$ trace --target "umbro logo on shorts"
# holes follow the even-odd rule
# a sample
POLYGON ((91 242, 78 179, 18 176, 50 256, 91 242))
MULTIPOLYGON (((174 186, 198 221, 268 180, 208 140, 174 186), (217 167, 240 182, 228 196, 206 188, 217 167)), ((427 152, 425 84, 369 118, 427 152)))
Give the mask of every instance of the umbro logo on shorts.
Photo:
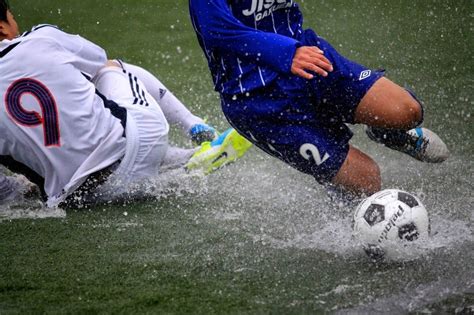
POLYGON ((365 70, 360 73, 359 81, 361 81, 371 76, 371 70, 365 70))

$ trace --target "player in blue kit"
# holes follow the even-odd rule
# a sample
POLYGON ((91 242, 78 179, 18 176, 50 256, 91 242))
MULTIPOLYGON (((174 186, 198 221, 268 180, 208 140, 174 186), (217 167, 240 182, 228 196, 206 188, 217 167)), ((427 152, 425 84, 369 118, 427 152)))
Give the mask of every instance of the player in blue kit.
POLYGON ((310 29, 303 29, 303 16, 297 4, 292 0, 189 0, 190 16, 200 44, 208 61, 216 91, 220 92, 222 109, 230 124, 249 140, 269 154, 280 159, 299 170, 315 177, 318 182, 355 195, 371 194, 381 189, 380 170, 375 161, 367 155, 349 144, 352 134, 346 123, 368 125, 367 133, 371 139, 388 147, 408 154, 421 161, 437 163, 446 160, 449 154, 447 147, 437 135, 428 129, 419 127, 423 119, 423 107, 413 94, 384 77, 384 72, 369 69, 342 56, 325 40, 310 29))

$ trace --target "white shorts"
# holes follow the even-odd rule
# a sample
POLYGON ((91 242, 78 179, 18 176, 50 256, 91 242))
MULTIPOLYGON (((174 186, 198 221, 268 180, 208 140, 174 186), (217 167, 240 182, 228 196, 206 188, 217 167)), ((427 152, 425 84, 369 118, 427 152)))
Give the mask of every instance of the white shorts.
POLYGON ((97 90, 108 99, 113 101, 127 110, 126 135, 126 150, 125 155, 118 167, 104 186, 113 186, 116 193, 125 193, 128 185, 149 177, 155 177, 159 172, 159 168, 168 148, 168 138, 169 126, 163 113, 156 101, 146 90, 141 82, 131 73, 121 68, 115 67, 106 67, 101 70, 94 79, 97 90), (124 190, 117 192, 117 188, 124 190))

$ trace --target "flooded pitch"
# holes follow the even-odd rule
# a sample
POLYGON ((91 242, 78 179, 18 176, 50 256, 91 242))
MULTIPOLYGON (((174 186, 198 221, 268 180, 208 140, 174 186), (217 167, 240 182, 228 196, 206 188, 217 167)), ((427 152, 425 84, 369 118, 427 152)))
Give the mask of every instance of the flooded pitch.
MULTIPOLYGON (((352 235, 352 220, 355 208, 332 203, 324 189, 313 180, 254 148, 240 161, 207 177, 178 171, 165 174, 140 187, 140 191, 149 198, 136 202, 98 205, 88 209, 46 209, 36 200, 20 200, 0 206, 0 313, 82 311, 137 313, 141 311, 177 313, 258 313, 267 312, 291 314, 326 312, 340 314, 419 313, 447 313, 470 314, 474 312, 474 207, 473 112, 474 108, 473 5, 470 1, 389 2, 372 0, 361 3, 357 1, 300 1, 308 26, 313 27, 347 55, 375 68, 386 68, 388 77, 415 90, 426 106, 426 124, 445 140, 453 155, 443 164, 425 164, 371 142, 360 126, 353 127, 355 145, 371 155, 381 166, 384 188, 400 189, 417 195, 427 208, 431 222, 431 237, 409 249, 401 259, 376 264, 370 261, 352 235)), ((172 3, 144 1, 143 8, 128 0, 85 2, 98 9, 88 16, 80 4, 62 0, 40 9, 11 1, 25 25, 31 16, 36 20, 57 24, 71 32, 85 33, 117 55, 121 53, 159 73, 166 84, 194 110, 222 129, 227 127, 212 89, 210 77, 187 18, 187 1, 172 3), (123 25, 114 26, 116 14, 121 14, 122 22, 143 35, 140 44, 130 39, 130 48, 111 41, 117 31, 126 32, 123 25), (150 33, 147 25, 154 25, 161 40, 147 41, 150 33), (162 13, 161 30, 156 24, 155 11, 162 13)), ((178 144, 187 144, 180 134, 171 137, 178 144)))

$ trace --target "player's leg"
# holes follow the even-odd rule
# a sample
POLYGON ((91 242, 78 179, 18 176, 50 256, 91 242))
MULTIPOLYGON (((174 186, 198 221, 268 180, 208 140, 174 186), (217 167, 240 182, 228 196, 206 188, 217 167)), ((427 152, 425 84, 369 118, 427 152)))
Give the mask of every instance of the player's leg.
POLYGON ((115 101, 121 106, 127 108, 127 126, 126 130, 127 142, 127 151, 116 173, 120 179, 120 183, 128 182, 157 174, 158 170, 179 168, 184 166, 188 169, 203 169, 206 173, 210 173, 223 165, 234 161, 242 156, 250 147, 250 143, 232 129, 218 136, 215 140, 203 142, 200 147, 193 149, 185 149, 173 147, 168 147, 167 137, 168 125, 160 107, 150 95, 139 78, 130 79, 128 71, 122 71, 122 65, 113 61, 108 62, 109 67, 102 69, 94 79, 97 89, 106 97, 115 101))
POLYGON ((324 78, 316 78, 314 87, 321 94, 319 106, 322 113, 329 112, 339 117, 348 123, 359 123, 369 125, 368 134, 371 139, 384 144, 388 147, 410 155, 419 160, 427 162, 442 162, 448 157, 449 152, 443 141, 433 132, 425 128, 418 127, 423 119, 423 107, 413 94, 402 88, 391 81, 383 77, 383 72, 371 70, 342 56, 325 40, 315 35, 307 40, 312 44, 321 48, 334 67, 334 71, 324 78))
POLYGON ((386 78, 382 77, 374 83, 362 99, 355 112, 354 119, 355 123, 365 124, 370 126, 393 129, 402 129, 406 130, 411 129, 417 126, 422 122, 423 116, 423 112, 421 104, 407 91, 386 78))
POLYGON ((251 146, 250 142, 236 132, 234 129, 231 128, 220 134, 216 139, 211 142, 204 142, 198 148, 189 149, 174 147, 169 147, 161 164, 161 170, 165 171, 184 167, 188 171, 200 171, 205 174, 209 174, 226 165, 234 162, 245 154, 251 146))
POLYGON ((374 193, 380 189, 381 184, 379 168, 373 160, 362 152, 352 147, 348 143, 352 136, 350 129, 335 116, 333 122, 314 110, 315 106, 303 95, 276 91, 278 87, 269 86, 267 91, 250 93, 244 97, 223 96, 223 111, 230 123, 245 137, 265 152, 279 159, 300 171, 312 176, 321 184, 336 186, 345 192, 357 196, 374 193))
POLYGON ((198 170, 205 174, 209 174, 226 165, 234 162, 245 154, 251 146, 250 142, 236 132, 234 129, 231 128, 220 134, 216 139, 211 142, 204 142, 198 148, 189 149, 174 147, 169 147, 163 160, 161 166, 161 170, 167 170, 176 169, 184 167, 188 171, 193 171, 198 170))
POLYGON ((428 129, 419 127, 423 119, 423 111, 422 104, 418 101, 414 95, 386 78, 381 78, 373 84, 373 85, 362 99, 355 112, 354 118, 354 122, 368 125, 367 133, 370 139, 383 144, 390 148, 407 154, 421 161, 437 163, 442 162, 447 159, 449 155, 449 151, 444 143, 435 133, 428 129))
POLYGON ((126 145, 125 154, 118 167, 110 178, 110 189, 119 193, 127 190, 128 184, 157 175, 168 148, 168 136, 169 126, 163 113, 153 97, 149 95, 142 83, 138 80, 130 81, 128 76, 122 69, 120 65, 110 61, 108 66, 100 70, 93 81, 98 91, 108 99, 104 101, 112 101, 122 108, 126 108, 126 125, 125 129, 126 139, 126 145))
POLYGON ((355 195, 370 195, 380 190, 381 188, 381 181, 380 170, 376 162, 370 157, 361 151, 351 146, 345 160, 335 177, 331 181, 331 183, 355 195))
POLYGON ((252 145, 249 141, 242 136, 234 129, 230 128, 219 135, 215 140, 202 143, 186 164, 185 167, 188 171, 196 170, 200 170, 207 174, 211 173, 227 164, 232 163, 243 156, 248 151, 252 145))
POLYGON ((196 151, 196 148, 190 149, 181 148, 177 147, 169 146, 161 164, 161 169, 174 169, 181 168, 185 166, 196 151))
POLYGON ((125 71, 131 74, 129 75, 135 76, 143 83, 148 92, 158 103, 166 117, 167 121, 171 124, 176 124, 182 129, 185 134, 191 138, 196 144, 200 144, 205 141, 212 141, 217 135, 216 130, 204 122, 203 119, 193 114, 159 79, 148 71, 138 66, 119 61, 125 71))

